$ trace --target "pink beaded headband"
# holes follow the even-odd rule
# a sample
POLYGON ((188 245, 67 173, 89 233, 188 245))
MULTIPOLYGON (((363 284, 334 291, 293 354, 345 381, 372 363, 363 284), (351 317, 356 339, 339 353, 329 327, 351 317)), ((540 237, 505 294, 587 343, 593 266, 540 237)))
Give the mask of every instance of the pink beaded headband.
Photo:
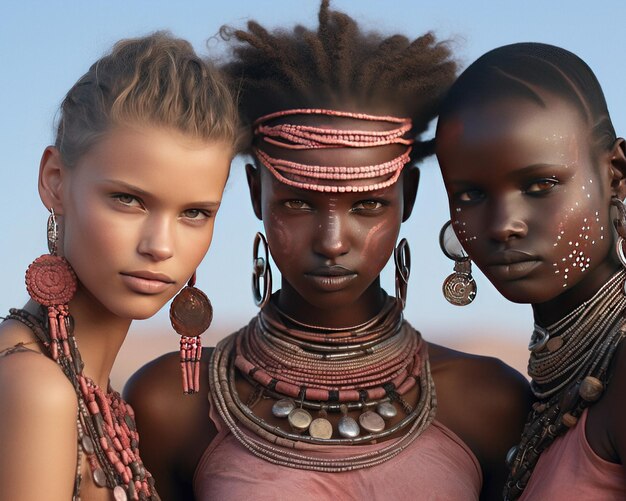
POLYGON ((300 189, 325 192, 360 192, 371 191, 388 187, 396 182, 405 164, 409 163, 413 140, 403 137, 412 127, 411 119, 388 116, 380 116, 323 109, 295 109, 281 111, 261 117, 254 122, 254 135, 261 138, 266 143, 286 149, 299 150, 338 148, 346 147, 353 148, 373 147, 392 144, 406 145, 406 150, 396 158, 384 163, 357 167, 308 165, 272 157, 262 149, 255 147, 253 151, 259 160, 280 182, 300 189), (320 115, 399 124, 394 128, 382 131, 337 129, 326 127, 317 127, 301 124, 289 124, 265 125, 269 121, 291 115, 320 115), (369 185, 334 185, 331 181, 347 181, 385 178, 369 185), (288 178, 284 174, 292 176, 288 178))

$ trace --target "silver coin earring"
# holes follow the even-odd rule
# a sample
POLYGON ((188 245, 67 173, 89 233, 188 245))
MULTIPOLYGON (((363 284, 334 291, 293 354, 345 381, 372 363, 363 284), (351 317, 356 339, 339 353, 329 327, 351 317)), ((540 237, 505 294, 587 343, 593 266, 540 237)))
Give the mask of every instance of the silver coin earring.
POLYGON ((257 232, 254 239, 253 248, 253 262, 252 289, 254 301, 257 306, 262 309, 270 300, 272 289, 272 275, 269 260, 269 249, 267 241, 263 233, 257 232), (259 251, 262 243, 264 256, 259 256, 259 251), (263 283, 263 288, 261 288, 261 280, 263 283))
POLYGON ((395 285, 396 299, 404 310, 406 303, 407 292, 411 266, 411 259, 410 248, 407 240, 403 238, 396 247, 394 251, 395 273, 395 285))
POLYGON ((452 222, 448 221, 443 226, 440 232, 439 241, 442 252, 450 259, 455 261, 454 272, 445 279, 442 288, 443 294, 446 300, 450 303, 457 306, 465 306, 471 303, 475 299, 477 291, 477 287, 471 273, 471 261, 469 257, 462 247, 452 227, 452 222))

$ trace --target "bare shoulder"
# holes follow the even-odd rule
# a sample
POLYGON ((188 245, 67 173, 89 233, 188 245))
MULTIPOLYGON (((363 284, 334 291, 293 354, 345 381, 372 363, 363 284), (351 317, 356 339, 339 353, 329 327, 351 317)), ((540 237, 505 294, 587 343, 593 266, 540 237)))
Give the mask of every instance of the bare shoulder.
POLYGON ((42 355, 31 351, 21 351, 0 358, 0 400, 2 404, 0 414, 0 448, 3 452, 0 461, 0 491, 4 499, 46 499, 53 500, 70 498, 73 489, 77 452, 77 398, 73 387, 56 363, 42 355), (32 482, 32 471, 37 471, 37 482, 32 482))
POLYGON ((28 347, 34 351, 40 351, 38 345, 36 337, 30 329, 22 323, 15 320, 10 319, 0 323, 0 352, 18 344, 21 343, 28 345, 28 347))
POLYGON ((504 459, 508 450, 518 442, 532 401, 532 396, 528 382, 520 373, 496 358, 469 354, 436 345, 430 344, 429 349, 432 369, 438 400, 437 419, 454 431, 472 450, 481 464, 483 475, 483 488, 481 499, 499 499, 506 475, 504 459))
POLYGON ((134 409, 140 438, 140 449, 143 460, 149 470, 155 477, 157 488, 164 499, 172 498, 185 499, 190 495, 191 483, 195 469, 204 451, 217 432, 209 418, 208 383, 208 364, 212 349, 204 348, 202 356, 201 365, 200 388, 198 393, 191 395, 184 395, 182 389, 180 354, 176 352, 169 353, 158 358, 139 369, 129 380, 124 390, 124 396, 134 409))
POLYGON ((481 404, 483 411, 493 406, 494 410, 501 409, 505 411, 512 405, 525 399, 520 397, 530 398, 530 391, 527 379, 520 373, 497 358, 465 353, 438 345, 429 343, 429 356, 434 377, 439 387, 452 397, 462 395, 481 404))
POLYGON ((609 442, 613 445, 614 453, 613 461, 623 464, 626 457, 626 400, 624 396, 626 393, 626 340, 622 340, 614 357, 610 370, 610 375, 607 388, 606 393, 596 405, 604 409, 605 422, 607 426, 609 442))

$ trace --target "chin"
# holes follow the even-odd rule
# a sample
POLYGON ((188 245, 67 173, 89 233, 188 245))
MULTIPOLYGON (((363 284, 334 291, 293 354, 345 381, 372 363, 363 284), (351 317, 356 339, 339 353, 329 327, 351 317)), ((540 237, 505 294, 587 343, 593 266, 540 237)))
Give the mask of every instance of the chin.
POLYGON ((516 282, 518 283, 509 283, 502 285, 493 284, 499 292, 509 301, 519 304, 538 304, 543 303, 555 298, 558 294, 553 294, 549 288, 543 287, 539 284, 533 285, 526 283, 516 282))

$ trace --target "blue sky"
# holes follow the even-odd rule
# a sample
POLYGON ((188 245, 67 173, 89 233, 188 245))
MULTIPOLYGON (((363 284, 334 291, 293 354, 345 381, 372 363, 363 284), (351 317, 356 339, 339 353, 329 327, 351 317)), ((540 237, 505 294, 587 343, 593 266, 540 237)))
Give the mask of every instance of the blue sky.
MULTIPOLYGON (((37 195, 37 173, 41 152, 53 139, 53 119, 64 94, 80 75, 118 39, 165 28, 191 41, 201 54, 224 55, 225 46, 212 38, 223 23, 241 27, 250 17, 268 26, 316 25, 317 0, 290 0, 172 1, 156 0, 60 1, 4 0, 0 5, 0 144, 2 155, 0 166, 0 256, 2 283, 0 290, 0 313, 27 300, 22 275, 32 259, 45 251, 46 212, 37 195)), ((365 27, 387 33, 401 32, 413 38, 431 29, 441 38, 449 38, 462 67, 495 46, 521 41, 539 41, 560 45, 580 55, 595 71, 604 89, 618 134, 626 134, 626 112, 623 23, 626 18, 626 4, 620 0, 551 2, 539 1, 450 1, 402 0, 389 2, 365 0, 336 0, 333 6, 352 15, 365 27)), ((526 338, 532 326, 530 307, 506 303, 477 271, 478 297, 470 307, 460 308, 448 305, 441 295, 441 283, 452 270, 452 264, 439 252, 437 238, 440 227, 448 218, 445 196, 434 159, 422 164, 422 179, 416 210, 402 232, 412 245, 413 264, 406 317, 430 339, 484 330, 526 338)), ((261 225, 254 219, 246 191, 242 160, 235 161, 217 222, 214 243, 199 271, 198 282, 214 302, 216 326, 233 327, 242 324, 255 313, 250 291, 251 240, 261 225)), ((390 267, 383 275, 383 285, 393 293, 393 276, 390 267)), ((166 325, 168 316, 162 311, 152 322, 166 325)))

